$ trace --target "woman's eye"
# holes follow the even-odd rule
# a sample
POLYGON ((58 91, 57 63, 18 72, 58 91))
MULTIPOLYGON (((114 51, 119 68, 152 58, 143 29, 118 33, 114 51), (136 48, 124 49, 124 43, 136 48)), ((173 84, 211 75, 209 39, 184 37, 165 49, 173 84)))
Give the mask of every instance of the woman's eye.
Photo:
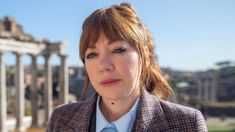
POLYGON ((95 53, 90 53, 86 55, 87 60, 88 59, 93 58, 98 55, 95 53))
POLYGON ((126 48, 118 48, 113 51, 115 53, 121 53, 126 51, 126 48))

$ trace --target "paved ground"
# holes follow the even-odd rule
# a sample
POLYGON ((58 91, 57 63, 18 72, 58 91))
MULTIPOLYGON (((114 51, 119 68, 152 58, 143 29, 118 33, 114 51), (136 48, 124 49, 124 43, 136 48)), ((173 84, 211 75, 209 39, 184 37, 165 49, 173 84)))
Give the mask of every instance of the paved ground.
POLYGON ((209 117, 209 119, 208 117, 206 121, 208 125, 212 125, 225 126, 235 126, 235 118, 227 118, 223 119, 223 120, 217 117, 209 117))
POLYGON ((45 128, 30 128, 29 130, 28 128, 26 132, 45 132, 45 128))

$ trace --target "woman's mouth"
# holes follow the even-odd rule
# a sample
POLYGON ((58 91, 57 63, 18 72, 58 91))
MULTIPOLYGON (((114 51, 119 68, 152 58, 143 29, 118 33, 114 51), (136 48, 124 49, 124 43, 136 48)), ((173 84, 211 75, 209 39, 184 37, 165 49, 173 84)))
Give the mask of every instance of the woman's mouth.
POLYGON ((106 79, 108 80, 104 80, 99 83, 103 86, 111 86, 116 84, 122 80, 120 79, 106 79))

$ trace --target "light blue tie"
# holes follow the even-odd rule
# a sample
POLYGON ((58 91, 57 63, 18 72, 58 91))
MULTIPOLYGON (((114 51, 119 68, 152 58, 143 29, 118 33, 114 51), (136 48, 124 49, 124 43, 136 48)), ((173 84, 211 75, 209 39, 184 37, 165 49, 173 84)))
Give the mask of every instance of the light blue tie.
POLYGON ((107 126, 100 131, 102 132, 118 132, 116 128, 112 125, 113 126, 107 126))

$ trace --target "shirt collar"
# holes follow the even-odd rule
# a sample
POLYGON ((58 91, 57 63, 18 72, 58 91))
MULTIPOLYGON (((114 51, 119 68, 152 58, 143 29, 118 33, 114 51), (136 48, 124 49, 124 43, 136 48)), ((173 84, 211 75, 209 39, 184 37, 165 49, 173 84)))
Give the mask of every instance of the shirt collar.
POLYGON ((96 106, 96 132, 99 132, 104 128, 108 126, 113 125, 119 132, 130 131, 134 123, 136 117, 138 101, 139 101, 139 96, 132 107, 130 111, 117 120, 110 123, 107 121, 100 110, 99 103, 100 105, 100 98, 101 100, 100 94, 97 99, 96 106))
POLYGON ((99 103, 100 105, 100 94, 97 99, 96 108, 96 132, 99 132, 108 125, 109 125, 109 123, 104 117, 101 111, 100 110, 99 103))

